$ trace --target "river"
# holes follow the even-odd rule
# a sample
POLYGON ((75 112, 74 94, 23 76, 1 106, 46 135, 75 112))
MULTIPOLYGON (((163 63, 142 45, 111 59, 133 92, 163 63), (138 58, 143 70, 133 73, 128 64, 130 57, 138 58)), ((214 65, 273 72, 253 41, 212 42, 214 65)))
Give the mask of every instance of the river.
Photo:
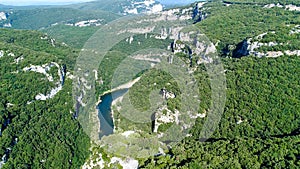
POLYGON ((102 96, 101 97, 101 101, 98 106, 98 110, 99 110, 98 116, 100 121, 100 132, 99 136, 100 138, 106 135, 114 134, 113 133, 114 126, 113 119, 111 110, 112 106, 112 102, 116 99, 124 95, 128 90, 127 87, 126 89, 122 89, 115 91, 111 93, 108 93, 102 96))

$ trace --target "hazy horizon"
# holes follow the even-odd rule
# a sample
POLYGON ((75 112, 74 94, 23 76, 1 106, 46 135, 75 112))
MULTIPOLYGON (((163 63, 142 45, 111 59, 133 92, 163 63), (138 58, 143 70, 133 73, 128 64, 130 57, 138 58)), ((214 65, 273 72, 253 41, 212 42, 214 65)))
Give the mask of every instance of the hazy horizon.
POLYGON ((5 0, 5 2, 0 2, 0 4, 7 5, 18 6, 22 6, 39 5, 64 5, 77 3, 93 1, 95 0, 53 0, 49 1, 43 0, 5 0))
MULTIPOLYGON (((54 0, 50 1, 42 0, 5 0, 5 2, 0 2, 0 4, 7 5, 18 6, 22 6, 39 5, 64 5, 77 3, 94 1, 96 0, 54 0)), ((186 4, 198 1, 202 1, 200 0, 156 0, 163 4, 169 5, 170 4, 186 4)))

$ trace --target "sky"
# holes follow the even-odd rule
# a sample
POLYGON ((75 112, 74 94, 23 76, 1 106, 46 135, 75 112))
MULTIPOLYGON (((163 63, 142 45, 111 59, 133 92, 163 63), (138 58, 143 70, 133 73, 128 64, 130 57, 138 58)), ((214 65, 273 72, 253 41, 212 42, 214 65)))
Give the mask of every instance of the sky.
POLYGON ((93 1, 91 0, 0 0, 0 4, 9 5, 19 6, 32 5, 58 5, 69 4, 83 2, 93 1))
MULTIPOLYGON (((58 5, 69 4, 83 2, 94 1, 92 0, 0 0, 0 4, 9 5, 19 6, 32 5, 58 5)), ((178 4, 186 4, 191 3, 196 1, 198 0, 157 0, 159 1, 163 4, 171 4, 175 2, 178 4)))

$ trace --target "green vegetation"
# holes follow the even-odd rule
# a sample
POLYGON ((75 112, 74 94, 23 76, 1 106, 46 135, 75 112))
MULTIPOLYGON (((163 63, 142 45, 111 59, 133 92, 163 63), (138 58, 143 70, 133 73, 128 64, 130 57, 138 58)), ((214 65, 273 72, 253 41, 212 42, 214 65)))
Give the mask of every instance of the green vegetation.
POLYGON ((158 132, 162 132, 162 133, 169 129, 172 125, 175 125, 172 123, 164 123, 166 124, 161 124, 158 128, 158 132))
POLYGON ((32 65, 41 65, 55 62, 61 65, 66 64, 69 71, 71 71, 78 52, 70 48, 64 47, 58 44, 54 47, 49 39, 40 39, 45 34, 29 31, 21 31, 1 29, 0 34, 0 50, 5 54, 0 59, 0 82, 1 86, 0 91, 0 126, 1 130, 0 143, 0 155, 1 157, 10 150, 8 161, 2 168, 79 168, 85 161, 89 153, 90 140, 81 128, 79 122, 74 119, 70 113, 73 109, 72 95, 70 93, 72 90, 72 80, 66 79, 63 89, 53 98, 45 101, 36 101, 35 96, 40 93, 49 93, 51 89, 55 87, 55 82, 59 80, 57 73, 58 69, 53 67, 48 73, 53 76, 54 82, 49 82, 44 74, 32 72, 24 72, 22 68, 32 65), (14 60, 19 58, 24 58, 18 63, 14 60))
POLYGON ((210 168, 299 168, 300 163, 299 162, 299 136, 289 136, 291 137, 279 138, 268 138, 264 139, 258 138, 252 138, 244 139, 236 138, 232 140, 213 140, 205 142, 200 142, 196 140, 187 139, 182 143, 172 149, 172 155, 164 156, 153 158, 141 163, 141 168, 157 169, 162 168, 177 168, 184 169, 191 168, 195 169, 210 168))
MULTIPOLYGON (((239 59, 229 58, 222 58, 226 76, 226 101, 225 110, 218 127, 210 138, 199 138, 207 117, 198 118, 190 133, 191 135, 169 149, 162 147, 168 153, 146 158, 150 154, 155 154, 160 146, 156 139, 151 140, 153 126, 152 122, 136 123, 125 117, 118 111, 120 104, 113 106, 116 134, 101 139, 102 144, 118 146, 110 152, 106 152, 106 147, 93 147, 91 161, 96 161, 100 152, 105 163, 109 163, 111 157, 123 154, 136 157, 140 163, 140 168, 289 168, 300 168, 300 90, 299 75, 300 56, 283 56, 275 58, 247 56, 239 59), (122 135, 123 131, 133 130, 135 132, 127 136, 122 135)), ((89 154, 90 140, 72 114, 74 107, 72 95, 72 80, 67 78, 62 90, 54 98, 43 101, 36 101, 34 97, 40 93, 49 93, 59 79, 57 73, 58 69, 54 67, 47 71, 54 78, 54 82, 49 82, 43 74, 23 71, 23 68, 32 65, 41 65, 53 62, 67 66, 67 70, 72 74, 77 55, 86 40, 96 31, 99 27, 73 27, 62 24, 86 20, 100 16, 105 18, 104 23, 116 19, 118 15, 101 11, 85 13, 82 9, 106 9, 116 1, 103 1, 108 6, 102 6, 100 2, 93 7, 94 2, 72 6, 74 8, 49 8, 29 10, 18 10, 10 17, 16 29, 39 29, 46 27, 42 31, 48 33, 49 37, 42 33, 35 31, 0 29, 0 51, 4 53, 0 60, 0 158, 9 151, 9 158, 3 168, 78 168, 83 165, 89 154), (16 63, 17 58, 25 58, 17 63, 16 63), (61 43, 66 42, 71 48, 61 43), (55 23, 61 23, 54 26, 49 26, 55 23), (51 37, 57 38, 56 43, 51 37)), ((299 11, 289 11, 282 8, 261 8, 266 4, 275 3, 300 5, 298 1, 244 0, 227 0, 232 5, 226 6, 220 0, 206 4, 205 11, 208 15, 206 19, 196 24, 200 29, 217 47, 220 53, 229 45, 235 46, 245 39, 254 38, 263 33, 268 33, 258 41, 262 43, 277 42, 276 46, 264 46, 257 48, 259 52, 274 51, 300 50, 300 33, 290 33, 300 22, 299 11)), ((128 99, 141 112, 148 110, 158 97, 151 97, 154 91, 157 96, 162 88, 178 96, 182 95, 175 80, 167 72, 151 69, 149 64, 138 64, 134 58, 125 59, 135 52, 150 48, 166 49, 172 40, 160 40, 153 38, 147 38, 143 35, 132 36, 133 40, 123 40, 108 52, 98 69, 98 81, 94 84, 98 96, 114 87, 138 77, 142 77, 124 97, 121 106, 126 109, 128 99), (123 64, 127 65, 121 77, 114 74, 123 64), (150 67, 133 76, 128 68, 139 71, 145 65, 150 67), (112 83, 115 77, 119 80, 117 84, 112 83)), ((193 74, 198 83, 200 103, 198 113, 205 114, 210 113, 211 99, 210 79, 204 64, 195 65, 190 70, 194 69, 193 74)), ((164 99, 160 98, 165 106, 173 113, 180 108, 180 98, 164 99)), ((163 123, 158 128, 159 133, 166 131, 174 123, 163 123)), ((189 64, 189 59, 183 53, 175 55, 189 64)), ((120 6, 116 5, 109 11, 118 11, 120 6)), ((109 167, 121 168, 119 164, 114 164, 109 167)), ((162 112, 165 116, 168 112, 165 108, 162 112)), ((136 114, 137 118, 144 114, 136 114)))
MULTIPOLYGON (((260 58, 249 56, 240 59, 224 58, 222 60, 226 71, 227 91, 227 99, 224 114, 218 127, 211 138, 204 142, 200 142, 203 138, 199 138, 204 123, 207 118, 198 118, 196 124, 190 133, 191 135, 175 146, 171 150, 167 155, 145 159, 139 159, 141 168, 258 168, 298 168, 300 164, 299 133, 300 100, 299 93, 300 85, 298 80, 300 59, 298 56, 284 56, 277 58, 260 58)), ((214 43, 220 41, 218 46, 220 50, 228 44, 235 45, 247 38, 253 38, 265 32, 275 32, 274 34, 270 33, 263 37, 261 43, 275 42, 284 44, 271 47, 260 47, 258 51, 272 51, 299 50, 299 34, 289 34, 292 28, 300 24, 298 13, 278 8, 270 9, 265 9, 260 6, 246 4, 237 4, 226 7, 219 3, 212 3, 207 5, 210 16, 205 20, 197 24, 214 43)), ((142 74, 142 79, 131 88, 130 93, 131 101, 143 110, 149 107, 149 90, 154 90, 152 83, 164 84, 171 80, 153 71, 142 74)), ((205 67, 202 63, 194 73, 198 83, 201 101, 199 113, 208 113, 211 102, 209 80, 205 67)), ((150 133, 150 125, 140 125, 121 118, 121 122, 117 122, 123 130, 130 130, 141 129, 150 133)), ((159 130, 165 130, 171 123, 160 126, 159 130)))
POLYGON ((85 43, 96 31, 100 29, 101 28, 93 26, 91 27, 79 27, 64 25, 60 24, 58 25, 52 26, 48 28, 41 30, 42 31, 48 34, 49 36, 54 37, 55 37, 56 40, 60 42, 63 42, 72 47, 79 49, 83 48, 83 47, 85 43))
POLYGON ((60 7, 31 7, 25 8, 15 7, 11 9, 5 9, 2 11, 9 13, 7 20, 0 20, 0 27, 3 27, 3 25, 10 23, 13 29, 40 30, 48 34, 53 38, 60 42, 63 42, 72 47, 78 48, 82 48, 85 42, 103 25, 116 19, 120 17, 118 14, 116 14, 98 9, 96 10, 87 10, 70 8, 66 6, 60 7), (98 27, 94 25, 92 26, 85 27, 73 26, 69 26, 79 22, 90 20, 97 20, 98 27))
POLYGON ((224 60, 227 82, 227 101, 223 118, 220 125, 220 129, 216 131, 214 137, 219 138, 252 137, 267 137, 277 135, 283 135, 291 133, 299 128, 298 115, 299 117, 299 95, 296 94, 299 92, 299 84, 297 78, 297 66, 300 61, 299 57, 288 57, 287 56, 274 59, 263 58, 259 59, 254 57, 244 58, 237 60, 224 60), (236 125, 240 117, 243 122, 239 125, 236 125))
POLYGON ((67 6, 75 9, 88 10, 100 10, 107 11, 115 13, 120 14, 120 12, 124 9, 121 9, 125 6, 130 6, 131 4, 131 2, 126 0, 102 0, 98 1, 95 1, 84 3, 75 4, 67 6))
MULTIPOLYGON (((52 61, 57 62, 62 64, 64 62, 68 68, 72 69, 75 63, 77 55, 79 51, 71 48, 64 47, 64 45, 55 42, 52 46, 51 38, 42 33, 35 31, 15 30, 5 29, 1 29, 0 34, 0 40, 4 46, 11 45, 11 51, 14 51, 15 55, 18 56, 26 55, 26 57, 29 57, 28 60, 24 60, 24 62, 34 64, 34 63, 39 64, 43 64, 48 63, 52 61), (19 50, 14 50, 14 48, 22 48, 19 50), (48 55, 52 55, 52 57, 47 57, 48 55), (30 51, 34 52, 35 54, 30 53, 30 51), (41 38, 46 38, 44 40, 41 38), (48 60, 41 60, 46 59, 48 60)), ((28 66, 29 64, 25 65, 28 66)))
MULTIPOLYGON (((206 119, 197 119, 197 122, 191 132, 192 136, 187 138, 177 145, 172 148, 172 156, 166 156, 150 159, 148 161, 140 160, 146 165, 141 168, 162 168, 166 167, 193 168, 222 168, 228 166, 234 166, 238 168, 254 168, 269 167, 293 168, 300 165, 299 158, 300 150, 297 146, 299 143, 299 121, 300 111, 299 103, 300 99, 298 94, 300 87, 298 80, 299 75, 298 66, 300 63, 299 57, 291 57, 285 56, 275 59, 248 57, 240 59, 223 59, 226 71, 227 85, 227 100, 224 114, 218 128, 214 133, 214 135, 205 142, 200 142, 199 137, 203 124, 206 119)), ((205 89, 202 93, 209 93, 209 89, 205 89)), ((195 74, 202 74, 200 72, 195 74)))
POLYGON ((144 158, 149 156, 150 155, 155 155, 158 151, 159 147, 160 147, 166 150, 168 148, 165 146, 161 145, 155 137, 151 137, 151 135, 147 134, 141 134, 137 132, 136 133, 126 136, 120 134, 116 134, 107 136, 104 136, 101 141, 102 144, 106 146, 103 147, 104 152, 107 153, 112 154, 112 156, 116 156, 138 158, 144 158), (111 148, 106 148, 109 147, 111 148))
POLYGON ((15 10, 8 18, 12 24, 13 28, 20 29, 30 29, 35 30, 49 27, 53 24, 60 23, 75 23, 75 22, 88 20, 95 19, 103 19, 103 24, 104 24, 117 18, 117 15, 112 13, 98 10, 96 11, 87 11, 75 9, 67 8, 36 8, 38 9, 24 10, 15 10))
MULTIPOLYGON (((284 9, 280 8, 273 8, 269 9, 254 5, 239 5, 239 4, 228 6, 224 6, 222 3, 216 2, 213 3, 207 4, 208 9, 205 10, 209 14, 208 18, 198 24, 199 28, 206 34, 211 41, 215 44, 219 41, 217 48, 220 50, 226 47, 226 45, 236 45, 240 42, 247 38, 252 38, 260 34, 268 32, 275 31, 276 32, 273 38, 269 38, 267 42, 272 42, 272 40, 277 40, 274 42, 289 42, 288 47, 293 49, 299 46, 299 34, 295 35, 289 35, 288 29, 292 29, 295 25, 300 25, 300 17, 297 11, 288 11, 284 9), (291 27, 287 27, 288 24, 291 27)), ((287 49, 286 45, 280 46, 275 46, 281 49, 287 49)))
MULTIPOLYGON (((180 93, 179 88, 176 82, 168 73, 156 69, 152 69, 147 71, 141 76, 141 80, 139 81, 130 88, 129 93, 125 95, 123 99, 122 104, 115 106, 120 106, 122 114, 116 109, 114 109, 114 118, 116 122, 115 124, 118 129, 118 131, 135 130, 139 129, 146 133, 152 133, 153 127, 151 122, 146 123, 142 123, 136 122, 128 117, 123 115, 129 114, 133 114, 132 109, 127 105, 133 105, 137 112, 141 112, 136 117, 141 116, 140 120, 144 117, 142 112, 150 111, 159 107, 153 104, 161 103, 174 113, 175 109, 180 110, 180 93), (170 92, 176 94, 177 98, 174 98, 166 100, 162 97, 161 90, 163 88, 170 92)), ((168 129, 170 125, 163 126, 158 130, 161 131, 168 129)), ((151 114, 150 115, 146 115, 150 120, 151 114)))
MULTIPOLYGON (((113 77, 116 70, 118 67, 120 70, 120 65, 124 59, 128 57, 138 51, 145 49, 153 48, 158 49, 166 49, 167 47, 171 42, 171 40, 160 40, 153 38, 145 38, 145 35, 137 35, 133 37, 134 41, 130 44, 128 41, 124 40, 120 42, 109 51, 102 61, 99 67, 99 78, 102 79, 103 83, 99 85, 99 82, 96 87, 97 93, 97 95, 100 95, 105 92, 113 88, 132 80, 125 77, 118 77, 122 79, 118 79, 119 84, 112 84, 113 77)), ((126 64, 126 69, 122 70, 124 71, 130 71, 128 67, 133 67, 131 68, 139 70, 139 65, 138 67, 137 62, 133 61, 135 60, 130 58, 125 63, 129 62, 128 63, 130 64, 126 64)), ((126 75, 127 74, 123 71, 122 75, 126 75)), ((152 36, 148 33, 148 37, 152 36)), ((142 69, 144 66, 143 64, 142 69)))
POLYGON ((253 4, 253 5, 257 4, 261 5, 270 4, 276 4, 278 3, 284 5, 291 5, 289 4, 295 5, 299 5, 300 3, 294 0, 283 0, 285 1, 279 0, 225 0, 223 1, 227 3, 242 4, 253 4))
MULTIPOLYGON (((158 70, 152 69, 141 76, 141 80, 134 85, 129 91, 129 97, 131 102, 135 107, 136 108, 141 111, 145 111, 149 109, 150 107, 150 103, 149 96, 151 92, 156 91, 157 91, 156 95, 159 95, 161 91, 160 90, 165 88, 168 92, 172 92, 178 96, 180 96, 180 93, 179 88, 176 82, 173 77, 169 74, 160 70, 158 70)), ((179 102, 179 97, 174 99, 170 99, 167 101, 168 107, 170 110, 179 109, 177 102, 179 102)))

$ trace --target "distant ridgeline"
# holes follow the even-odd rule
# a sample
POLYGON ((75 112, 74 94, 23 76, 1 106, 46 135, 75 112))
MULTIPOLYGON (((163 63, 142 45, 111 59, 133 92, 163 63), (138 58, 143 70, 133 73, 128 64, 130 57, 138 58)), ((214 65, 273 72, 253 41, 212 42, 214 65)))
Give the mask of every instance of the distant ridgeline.
POLYGON ((83 45, 94 32, 99 29, 99 25, 100 26, 118 18, 119 16, 110 12, 103 11, 99 10, 95 11, 74 9, 73 8, 59 7, 52 7, 47 8, 43 7, 43 8, 16 9, 0 10, 0 27, 20 29, 41 30, 61 42, 64 42, 69 45, 80 49, 83 45))
POLYGON ((272 4, 276 4, 278 3, 284 5, 300 5, 300 2, 296 0, 283 0, 285 1, 279 0, 223 0, 224 3, 233 4, 243 4, 254 5, 256 4, 261 5, 272 4))
POLYGON ((159 12, 163 10, 163 7, 160 3, 153 0, 102 0, 96 1, 89 2, 70 5, 58 6, 28 6, 24 7, 4 6, 0 6, 0 27, 10 27, 20 29, 40 29, 45 28, 59 24, 82 27, 89 26, 98 26, 102 25, 119 17, 124 15, 159 12))
MULTIPOLYGON (((126 15, 147 14, 162 11, 164 7, 158 2, 151 0, 103 0, 99 1, 95 1, 71 5, 59 6, 39 6, 17 7, 12 7, 4 6, 0 8, 0 27, 20 29, 41 30, 57 40, 73 47, 82 48, 85 42, 102 26, 116 19, 126 15)), ((194 17, 196 22, 200 21, 205 16, 195 16, 201 11, 195 11, 194 17)), ((197 7, 194 3, 193 7, 197 7)))

